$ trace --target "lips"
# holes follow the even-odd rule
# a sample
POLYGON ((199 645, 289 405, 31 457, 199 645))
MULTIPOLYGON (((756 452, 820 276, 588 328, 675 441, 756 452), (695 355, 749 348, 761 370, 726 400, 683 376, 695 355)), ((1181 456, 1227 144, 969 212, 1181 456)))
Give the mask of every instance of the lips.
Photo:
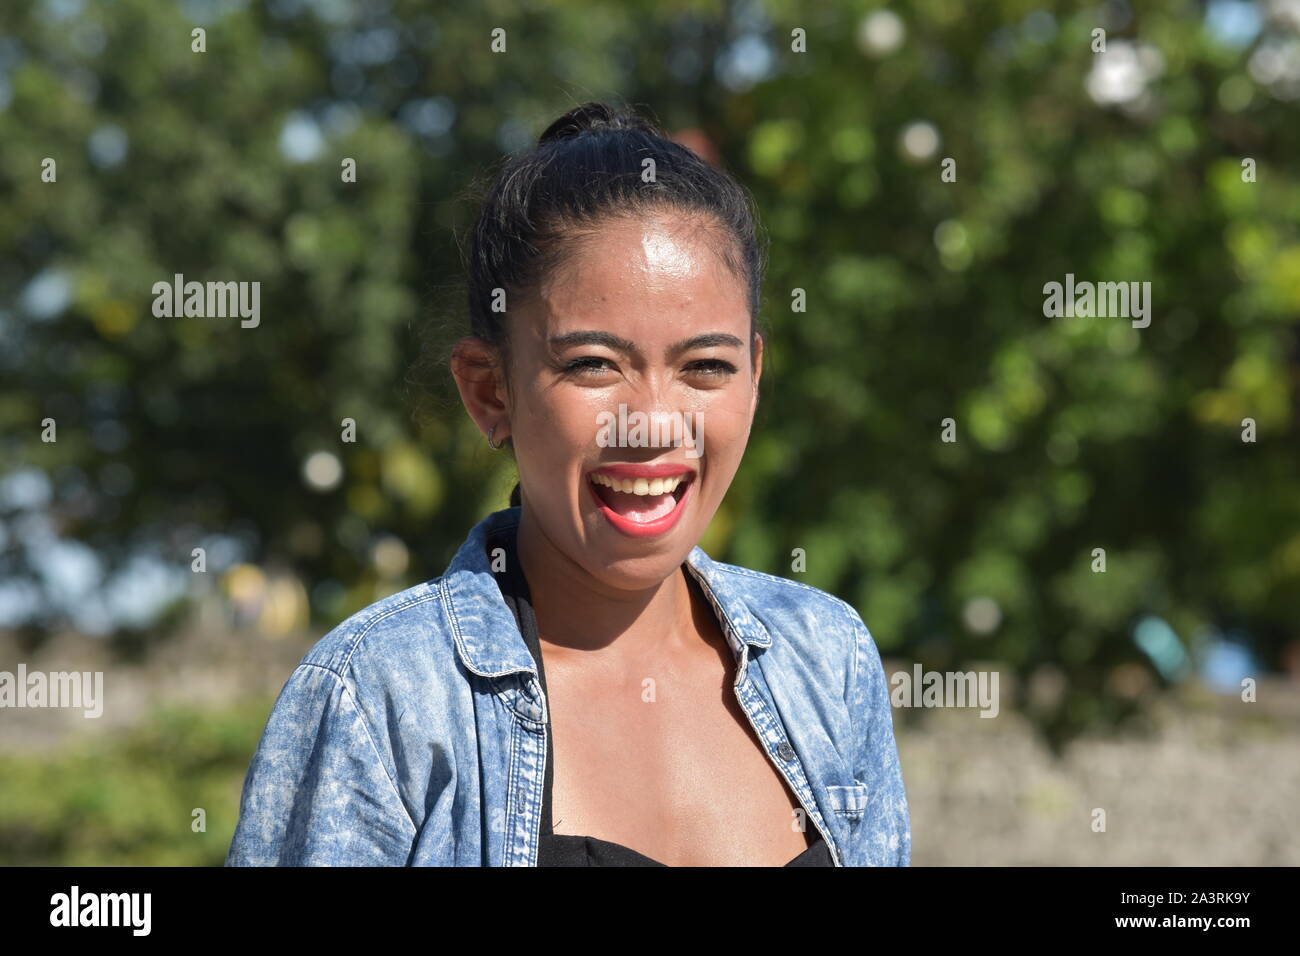
POLYGON ((587 483, 602 515, 619 531, 632 537, 643 537, 663 534, 675 525, 684 511, 696 474, 694 470, 681 465, 661 463, 657 464, 625 464, 605 466, 588 473, 587 483))

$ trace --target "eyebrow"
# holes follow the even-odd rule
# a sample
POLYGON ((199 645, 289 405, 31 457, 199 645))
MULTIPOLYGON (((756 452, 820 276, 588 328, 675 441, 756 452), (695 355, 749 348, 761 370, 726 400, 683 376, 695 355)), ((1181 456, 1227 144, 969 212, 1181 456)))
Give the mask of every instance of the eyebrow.
MULTIPOLYGON (((614 350, 629 354, 638 354, 639 350, 633 342, 605 331, 591 330, 572 332, 548 338, 548 344, 556 350, 579 345, 602 345, 614 350)), ((666 351, 670 357, 693 349, 722 346, 743 347, 744 341, 732 334, 720 332, 712 332, 695 336, 672 345, 666 351)))

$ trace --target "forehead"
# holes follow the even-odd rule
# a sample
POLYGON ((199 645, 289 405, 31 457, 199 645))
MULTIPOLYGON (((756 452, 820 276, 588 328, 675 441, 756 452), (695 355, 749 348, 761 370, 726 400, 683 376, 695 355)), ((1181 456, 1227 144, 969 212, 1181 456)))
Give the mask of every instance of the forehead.
POLYGON ((744 282, 723 263, 721 250, 730 239, 722 228, 695 217, 667 214, 641 219, 614 219, 583 235, 538 292, 537 308, 529 311, 539 335, 548 336, 585 329, 608 329, 635 341, 677 340, 696 331, 727 330, 744 340, 749 330, 748 297, 744 282))

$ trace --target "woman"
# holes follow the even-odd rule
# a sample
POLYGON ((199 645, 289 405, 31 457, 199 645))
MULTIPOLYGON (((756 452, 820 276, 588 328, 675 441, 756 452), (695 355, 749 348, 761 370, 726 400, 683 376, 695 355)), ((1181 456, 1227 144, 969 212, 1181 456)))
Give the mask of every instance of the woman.
POLYGON ((510 160, 488 193, 468 249, 471 334, 457 345, 451 362, 463 403, 494 449, 510 445, 520 473, 511 506, 480 521, 442 576, 372 605, 338 626, 307 654, 280 694, 250 769, 228 864, 553 865, 908 865, 910 823, 880 656, 858 614, 844 602, 807 585, 712 561, 697 545, 739 467, 758 399, 763 345, 757 326, 764 257, 747 191, 634 114, 587 103, 551 124, 533 151, 510 160))

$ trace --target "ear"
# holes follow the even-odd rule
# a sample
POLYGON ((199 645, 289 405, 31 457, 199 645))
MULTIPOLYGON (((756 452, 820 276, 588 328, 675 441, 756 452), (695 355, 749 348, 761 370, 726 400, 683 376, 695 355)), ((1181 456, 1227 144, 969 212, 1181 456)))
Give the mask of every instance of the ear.
POLYGON ((462 401, 469 415, 485 436, 495 426, 494 440, 499 442, 510 436, 509 400, 500 353, 498 349, 480 338, 469 336, 460 340, 452 350, 451 369, 462 401))
POLYGON ((755 333, 753 344, 753 393, 751 411, 751 417, 756 408, 759 397, 759 385, 761 378, 764 341, 760 334, 755 333))

